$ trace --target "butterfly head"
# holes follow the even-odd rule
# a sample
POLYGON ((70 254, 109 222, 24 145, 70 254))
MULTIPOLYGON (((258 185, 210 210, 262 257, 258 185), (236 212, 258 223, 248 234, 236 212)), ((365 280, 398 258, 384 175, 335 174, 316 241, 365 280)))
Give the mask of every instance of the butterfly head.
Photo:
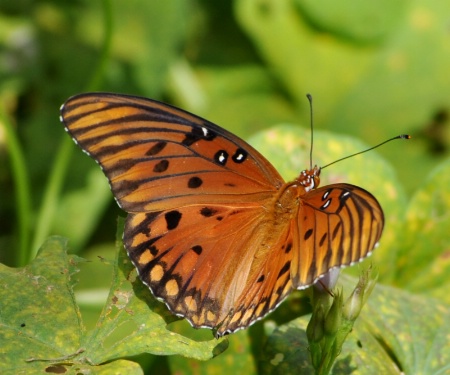
POLYGON ((300 174, 297 180, 300 184, 300 185, 304 187, 306 192, 308 192, 318 187, 320 183, 320 176, 321 168, 316 165, 313 169, 307 170, 303 170, 300 174))

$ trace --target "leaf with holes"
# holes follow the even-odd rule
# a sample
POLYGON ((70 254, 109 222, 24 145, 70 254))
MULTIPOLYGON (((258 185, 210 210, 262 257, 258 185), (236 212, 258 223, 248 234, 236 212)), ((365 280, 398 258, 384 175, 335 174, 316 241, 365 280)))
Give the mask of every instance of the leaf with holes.
MULTIPOLYGON (((137 276, 122 248, 115 266, 114 278, 108 302, 96 328, 90 332, 85 331, 73 291, 74 281, 73 275, 78 271, 76 265, 82 260, 76 256, 66 254, 67 245, 66 240, 60 237, 51 237, 42 246, 35 260, 29 265, 23 268, 13 269, 0 264, 0 336, 2 359, 0 363, 0 373, 13 374, 24 372, 28 374, 57 371, 69 368, 77 368, 96 373, 111 367, 111 363, 104 363, 143 353, 164 354, 178 354, 198 359, 208 359, 221 352, 227 345, 226 340, 218 341, 214 339, 204 342, 198 342, 182 336, 167 329, 167 324, 176 318, 166 312, 157 313, 164 309, 162 304, 149 297, 148 290, 138 282, 132 282, 137 276)), ((120 360, 115 369, 120 368, 127 373, 139 373, 140 369, 135 362, 120 360)))

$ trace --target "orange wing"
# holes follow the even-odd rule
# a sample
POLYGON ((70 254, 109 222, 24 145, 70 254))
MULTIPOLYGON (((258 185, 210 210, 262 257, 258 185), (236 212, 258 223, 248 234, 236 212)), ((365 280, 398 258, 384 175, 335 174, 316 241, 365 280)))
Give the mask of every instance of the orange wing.
POLYGON ((310 191, 302 197, 302 205, 299 210, 298 216, 299 240, 299 252, 294 253, 292 272, 292 280, 295 288, 301 289, 309 286, 331 269, 353 264, 368 256, 377 245, 382 233, 384 222, 384 217, 382 209, 375 197, 364 189, 348 184, 333 184, 310 191))
POLYGON ((147 284, 155 296, 165 302, 171 311, 180 316, 187 318, 194 327, 218 328, 216 335, 220 336, 248 326, 274 309, 292 290, 290 279, 289 265, 292 254, 284 250, 287 243, 292 243, 290 225, 286 226, 285 231, 269 249, 264 248, 268 228, 262 223, 267 211, 260 205, 240 205, 228 206, 210 204, 206 206, 202 205, 193 205, 170 211, 130 214, 127 219, 124 234, 124 242, 143 282, 147 284))
POLYGON ((109 180, 113 193, 121 208, 128 212, 142 212, 176 208, 193 203, 212 202, 228 204, 237 200, 241 202, 254 202, 268 198, 283 184, 283 179, 270 163, 255 149, 231 133, 204 119, 179 109, 153 100, 131 96, 103 93, 89 93, 71 97, 61 108, 61 119, 68 132, 82 149, 99 163, 109 180))

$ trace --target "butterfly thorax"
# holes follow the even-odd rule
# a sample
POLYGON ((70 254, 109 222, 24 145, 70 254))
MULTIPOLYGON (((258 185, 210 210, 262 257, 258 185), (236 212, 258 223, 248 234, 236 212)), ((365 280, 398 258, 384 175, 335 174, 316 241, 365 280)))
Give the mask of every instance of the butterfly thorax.
POLYGON ((300 197, 319 186, 320 180, 320 168, 316 166, 312 169, 302 171, 298 177, 292 181, 285 184, 279 190, 274 202, 272 214, 273 212, 272 222, 275 226, 286 223, 288 220, 292 219, 292 216, 297 214, 298 207, 301 203, 300 197))

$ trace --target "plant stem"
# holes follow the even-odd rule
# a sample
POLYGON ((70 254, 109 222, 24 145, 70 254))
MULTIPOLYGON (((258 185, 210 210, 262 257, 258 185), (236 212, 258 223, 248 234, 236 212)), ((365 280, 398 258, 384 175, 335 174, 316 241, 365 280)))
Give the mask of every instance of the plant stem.
POLYGON ((15 262, 19 266, 24 266, 28 258, 30 230, 31 204, 31 194, 29 176, 26 166, 25 157, 15 130, 9 119, 5 113, 4 108, 0 107, 0 122, 4 127, 6 135, 6 142, 9 152, 11 163, 12 174, 15 186, 16 195, 15 199, 16 209, 16 216, 18 232, 18 240, 19 244, 15 262))
MULTIPOLYGON (((45 191, 43 202, 37 216, 37 224, 31 249, 28 260, 34 258, 40 245, 48 235, 54 218, 55 212, 65 177, 68 170, 69 163, 73 148, 73 144, 68 137, 65 137, 56 156, 45 191)), ((104 28, 104 37, 101 52, 98 61, 91 78, 86 86, 86 91, 94 91, 99 89, 105 68, 106 64, 108 60, 111 47, 113 26, 111 0, 103 0, 104 28)))

